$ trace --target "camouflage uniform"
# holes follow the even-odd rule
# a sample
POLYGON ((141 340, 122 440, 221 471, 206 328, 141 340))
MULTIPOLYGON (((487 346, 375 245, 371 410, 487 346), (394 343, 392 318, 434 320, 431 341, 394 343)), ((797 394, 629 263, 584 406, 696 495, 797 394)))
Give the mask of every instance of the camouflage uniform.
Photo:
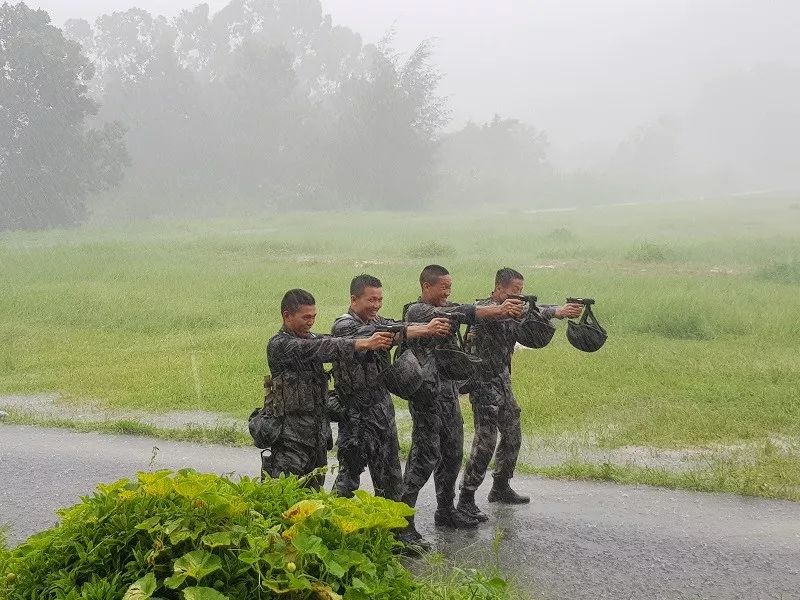
MULTIPOLYGON (((354 350, 354 339, 338 339, 312 334, 307 338, 301 338, 282 328, 267 344, 268 365, 274 381, 278 381, 281 387, 271 397, 280 399, 277 414, 284 417, 283 429, 280 437, 270 450, 262 453, 262 471, 272 477, 277 477, 281 474, 305 475, 327 464, 327 449, 331 447, 330 428, 325 412, 328 379, 322 364, 353 356, 354 350)), ((310 484, 315 487, 321 487, 323 481, 318 478, 310 484)))
MULTIPOLYGON (((521 445, 520 408, 513 394, 511 382, 511 361, 516 342, 515 328, 518 321, 511 319, 482 321, 472 327, 469 337, 471 349, 485 361, 499 366, 499 374, 485 381, 476 381, 469 397, 473 410, 475 433, 460 489, 474 492, 483 481, 491 458, 495 455, 494 477, 507 480, 513 477, 521 445), (500 440, 498 445, 498 431, 500 440)), ((555 307, 548 306, 539 308, 545 318, 554 318, 555 307)), ((476 302, 476 306, 489 306, 498 304, 490 298, 476 302)))
MULTIPOLYGON (((334 362, 333 369, 335 387, 343 407, 339 428, 337 455, 340 466, 333 489, 341 496, 349 497, 360 485, 361 472, 368 466, 376 495, 395 500, 400 500, 403 484, 394 407, 389 393, 380 378, 380 363, 389 365, 389 351, 384 351, 357 352, 351 357, 334 362)), ((375 332, 372 325, 398 323, 379 316, 371 322, 366 322, 350 311, 335 321, 331 335, 339 337, 370 335, 375 332)))
MULTIPOLYGON (((437 347, 458 347, 455 332, 447 339, 419 338, 406 341, 418 359, 423 371, 423 384, 408 402, 412 420, 412 442, 404 474, 404 488, 403 501, 413 507, 416 503, 418 494, 433 472, 438 506, 443 510, 452 510, 455 494, 455 487, 463 456, 463 420, 460 408, 457 382, 443 378, 436 368, 433 350, 437 347)), ((434 319, 436 310, 458 314, 464 322, 475 323, 475 305, 449 304, 441 309, 420 300, 407 306, 404 316, 407 323, 426 323, 434 319)))

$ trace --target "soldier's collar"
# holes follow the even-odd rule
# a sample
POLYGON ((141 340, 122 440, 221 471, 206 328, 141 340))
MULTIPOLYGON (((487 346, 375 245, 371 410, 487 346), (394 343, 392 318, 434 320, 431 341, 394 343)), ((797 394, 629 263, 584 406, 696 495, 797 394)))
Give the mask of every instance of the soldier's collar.
POLYGON ((349 308, 347 314, 348 314, 355 320, 362 324, 366 324, 369 322, 367 321, 366 321, 360 317, 354 312, 353 312, 352 308, 349 308))
POLYGON ((278 332, 292 337, 300 339, 308 339, 317 337, 317 335, 310 331, 307 338, 302 337, 289 330, 282 326, 278 332))

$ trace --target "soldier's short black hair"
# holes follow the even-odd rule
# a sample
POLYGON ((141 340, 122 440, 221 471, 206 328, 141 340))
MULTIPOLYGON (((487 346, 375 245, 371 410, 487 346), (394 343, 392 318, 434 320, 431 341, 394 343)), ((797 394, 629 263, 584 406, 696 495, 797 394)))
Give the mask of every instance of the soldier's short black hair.
POLYGON ((286 292, 281 302, 281 313, 286 312, 290 314, 295 314, 302 306, 316 305, 315 299, 312 294, 302 289, 293 289, 286 292))
POLYGON ((367 287, 382 288, 382 282, 377 278, 368 274, 360 274, 352 279, 350 286, 350 292, 351 296, 361 297, 367 287))
POLYGON ((503 267, 497 271, 495 279, 495 285, 508 285, 514 280, 524 280, 523 275, 519 272, 511 268, 503 267))
POLYGON ((448 270, 442 266, 433 264, 427 266, 421 271, 419 279, 421 285, 427 283, 432 285, 437 283, 440 278, 449 274, 448 270))

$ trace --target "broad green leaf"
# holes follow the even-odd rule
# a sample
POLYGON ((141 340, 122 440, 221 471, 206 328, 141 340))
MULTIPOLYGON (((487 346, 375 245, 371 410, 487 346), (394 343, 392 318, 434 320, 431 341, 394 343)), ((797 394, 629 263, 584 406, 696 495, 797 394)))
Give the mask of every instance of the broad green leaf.
POLYGON ((245 564, 251 565, 256 563, 260 560, 259 554, 251 550, 245 550, 236 555, 239 561, 245 564))
POLYGON ((211 548, 224 547, 229 547, 233 545, 233 536, 231 532, 227 531, 221 531, 203 536, 202 543, 206 546, 211 548))
POLYGON ((282 517, 292 523, 298 523, 306 519, 311 515, 325 507, 324 503, 321 500, 307 499, 298 502, 283 513, 282 517))
POLYGON ((134 529, 141 530, 145 530, 151 532, 158 528, 160 524, 160 517, 154 516, 143 521, 136 525, 134 529))
POLYGON ((132 584, 125 593, 122 600, 149 600, 157 588, 157 583, 154 575, 152 572, 146 574, 146 575, 132 584))
POLYGON ((172 490, 172 481, 170 478, 171 472, 167 470, 161 470, 153 473, 149 473, 139 472, 137 475, 138 479, 146 493, 158 496, 164 496, 172 490))
POLYGON ((212 588, 206 587, 189 587, 183 590, 184 600, 229 600, 228 596, 227 596, 212 588))
POLYGON ((173 486, 176 492, 180 495, 190 500, 192 500, 198 497, 209 488, 209 484, 207 482, 193 478, 181 478, 174 481, 173 486))
POLYGON ((183 518, 176 518, 178 519, 173 519, 166 522, 163 526, 163 530, 165 534, 170 535, 172 532, 177 530, 183 526, 184 520, 183 518))
POLYGON ((179 529, 169 534, 169 537, 171 544, 176 545, 185 540, 194 538, 194 533, 186 529, 179 529))
POLYGON ((302 553, 309 554, 320 555, 324 547, 322 540, 317 536, 304 533, 298 533, 292 540, 292 544, 296 549, 302 553))
POLYGON ((328 559, 334 561, 340 565, 346 570, 354 566, 361 565, 370 561, 363 553, 357 551, 346 549, 335 549, 328 552, 328 559))
POLYGON ((286 573, 285 576, 286 576, 289 588, 293 590, 305 590, 313 588, 311 584, 305 577, 299 577, 291 573, 286 573))
POLYGON ((222 567, 222 562, 220 558, 202 549, 200 550, 195 550, 184 555, 175 561, 173 566, 175 574, 175 578, 181 578, 192 577, 195 581, 199 581, 222 567))
POLYGON ((325 566, 329 573, 338 579, 340 579, 344 576, 347 571, 344 567, 334 560, 332 560, 329 556, 323 561, 325 566))

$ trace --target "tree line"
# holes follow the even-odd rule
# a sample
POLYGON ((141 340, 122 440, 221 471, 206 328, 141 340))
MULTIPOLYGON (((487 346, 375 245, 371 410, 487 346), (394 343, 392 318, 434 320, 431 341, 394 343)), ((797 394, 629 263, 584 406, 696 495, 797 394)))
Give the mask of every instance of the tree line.
MULTIPOLYGON (((52 24, 46 12, 6 2, 0 12, 0 229, 34 229, 81 224, 93 210, 130 218, 248 214, 287 209, 418 210, 437 205, 479 206, 490 204, 594 200, 634 189, 680 191, 677 181, 698 183, 726 166, 705 160, 702 173, 692 166, 691 153, 679 153, 682 123, 712 118, 718 113, 702 106, 686 121, 664 118, 630 135, 611 158, 591 173, 564 173, 549 163, 547 134, 525 122, 499 116, 484 124, 468 123, 456 131, 444 131, 450 117, 446 99, 438 92, 441 75, 434 64, 431 43, 425 40, 406 56, 393 49, 390 36, 376 44, 364 43, 359 33, 333 23, 318 0, 233 0, 213 16, 205 3, 170 19, 136 8, 101 16, 93 24, 81 19, 68 20, 62 30, 52 24)), ((780 164, 785 173, 796 173, 794 159, 783 158, 780 164)), ((725 132, 718 118, 713 125, 725 132)))

